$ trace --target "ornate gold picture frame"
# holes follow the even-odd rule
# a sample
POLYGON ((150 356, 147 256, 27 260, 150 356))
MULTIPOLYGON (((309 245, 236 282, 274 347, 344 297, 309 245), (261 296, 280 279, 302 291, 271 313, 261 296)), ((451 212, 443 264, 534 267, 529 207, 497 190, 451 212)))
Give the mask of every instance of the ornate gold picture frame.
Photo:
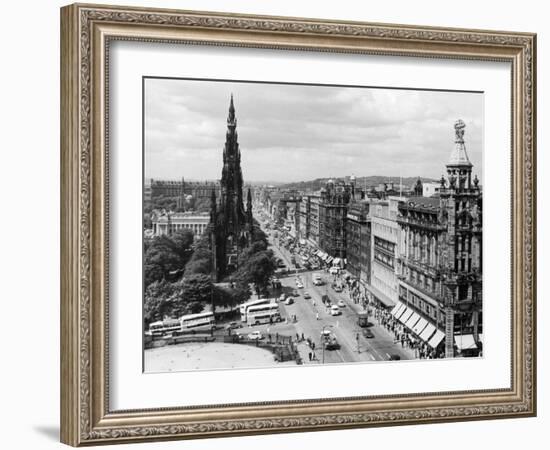
POLYGON ((536 129, 535 105, 536 71, 536 35, 528 33, 441 28, 218 13, 75 4, 61 10, 61 441, 74 446, 172 439, 185 439, 254 434, 309 431, 346 428, 534 416, 536 412, 536 129), (109 148, 108 73, 110 44, 116 41, 129 41, 177 44, 202 44, 214 46, 321 52, 507 62, 511 65, 511 111, 512 148, 511 199, 511 384, 510 388, 362 397, 299 400, 211 405, 203 407, 178 407, 117 411, 110 408, 108 319, 109 255, 109 148))

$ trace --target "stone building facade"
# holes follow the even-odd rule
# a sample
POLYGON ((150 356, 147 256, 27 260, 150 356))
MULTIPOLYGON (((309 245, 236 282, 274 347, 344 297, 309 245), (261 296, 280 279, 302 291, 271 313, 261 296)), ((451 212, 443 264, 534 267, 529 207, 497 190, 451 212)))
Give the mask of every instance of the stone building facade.
POLYGON ((352 186, 341 181, 336 182, 331 179, 327 183, 325 188, 321 189, 321 200, 319 204, 319 246, 321 250, 333 257, 342 259, 346 258, 346 228, 345 224, 347 215, 347 209, 352 197, 352 186))
POLYGON ((482 346, 482 193, 477 176, 472 179, 472 165, 468 157, 464 141, 465 124, 460 120, 455 123, 455 145, 447 166, 447 178, 442 177, 438 196, 428 197, 412 197, 400 203, 397 221, 401 231, 398 254, 399 300, 434 327, 436 332, 432 341, 433 348, 443 344, 446 358, 458 354, 478 353, 482 346))
POLYGON ((357 279, 367 283, 370 282, 370 231, 369 202, 364 200, 353 202, 349 205, 346 220, 346 243, 347 247, 346 256, 347 261, 346 268, 351 275, 357 279), (365 275, 369 273, 368 277, 365 275))

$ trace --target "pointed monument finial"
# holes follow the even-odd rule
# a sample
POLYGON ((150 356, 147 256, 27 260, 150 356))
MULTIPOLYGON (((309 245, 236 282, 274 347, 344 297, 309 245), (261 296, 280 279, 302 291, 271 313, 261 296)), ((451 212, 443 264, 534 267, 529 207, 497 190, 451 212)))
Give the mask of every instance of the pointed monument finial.
POLYGON ((235 110, 234 105, 233 94, 231 93, 229 109, 228 122, 229 123, 234 123, 235 121, 235 110))
POLYGON ((455 122, 454 126, 455 130, 455 136, 456 134, 455 141, 457 143, 464 143, 464 134, 466 125, 465 124, 461 119, 459 119, 455 122))
POLYGON ((449 161, 448 166, 467 166, 471 167, 472 165, 468 157, 465 144, 464 137, 465 129, 466 125, 460 118, 454 123, 455 135, 455 145, 453 150, 449 161))

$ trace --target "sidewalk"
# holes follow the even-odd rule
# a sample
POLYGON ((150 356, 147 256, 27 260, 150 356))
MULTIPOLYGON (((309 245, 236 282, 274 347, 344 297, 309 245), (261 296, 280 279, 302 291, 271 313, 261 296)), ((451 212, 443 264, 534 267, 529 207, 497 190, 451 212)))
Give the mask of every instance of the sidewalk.
POLYGON ((317 349, 313 352, 306 341, 302 341, 297 344, 298 352, 302 360, 303 365, 314 364, 320 364, 319 354, 318 354, 320 350, 317 349), (309 354, 310 352, 315 354, 315 359, 309 361, 309 354))
MULTIPOLYGON (((395 337, 393 333, 385 327, 378 322, 373 316, 369 316, 369 323, 373 323, 371 329, 376 330, 376 333, 384 334, 387 338, 393 340, 399 350, 407 355, 409 359, 419 359, 415 350, 404 346, 402 348, 400 342, 395 341, 395 337)), ((354 303, 349 294, 349 288, 345 288, 344 292, 349 300, 347 305, 357 314, 366 312, 359 303, 354 303)))

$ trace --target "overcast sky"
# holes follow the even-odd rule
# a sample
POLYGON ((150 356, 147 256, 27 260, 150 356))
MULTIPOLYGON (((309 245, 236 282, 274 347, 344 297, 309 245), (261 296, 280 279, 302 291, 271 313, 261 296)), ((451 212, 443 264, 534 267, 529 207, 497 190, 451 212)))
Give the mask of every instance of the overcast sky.
POLYGON ((383 175, 388 176, 422 176, 440 179, 454 145, 454 122, 460 118, 466 123, 465 141, 469 157, 479 178, 483 180, 482 167, 483 95, 478 93, 439 92, 348 87, 307 86, 186 80, 146 79, 145 87, 145 177, 157 179, 179 179, 183 176, 189 180, 217 179, 221 177, 222 159, 230 94, 234 96, 244 181, 289 182, 328 177, 383 175))

